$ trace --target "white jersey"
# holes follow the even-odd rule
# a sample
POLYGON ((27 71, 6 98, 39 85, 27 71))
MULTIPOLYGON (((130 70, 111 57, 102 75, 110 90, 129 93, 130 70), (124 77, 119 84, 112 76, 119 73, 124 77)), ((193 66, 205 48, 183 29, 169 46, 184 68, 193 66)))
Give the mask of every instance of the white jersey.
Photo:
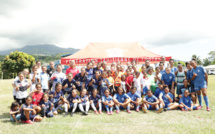
POLYGON ((141 92, 142 88, 141 90, 141 85, 143 85, 143 78, 139 76, 138 78, 133 78, 134 85, 137 89, 136 93, 141 96, 141 92))
POLYGON ((55 91, 55 87, 58 82, 61 83, 62 83, 65 78, 66 80, 66 75, 62 72, 60 72, 56 71, 52 74, 51 79, 54 78, 53 81, 53 85, 52 90, 55 91))
MULTIPOLYGON (((14 84, 20 79, 18 78, 20 77, 16 76, 12 83, 12 84, 16 85, 14 84)), ((16 96, 16 90, 17 89, 13 88, 13 96, 16 96)))
POLYGON ((35 89, 36 83, 37 85, 39 78, 40 80, 40 76, 38 72, 35 76, 35 81, 33 83, 32 81, 34 74, 35 73, 31 73, 30 76, 31 83, 30 92, 31 92, 35 89))
POLYGON ((121 81, 121 86, 123 89, 125 93, 126 91, 126 85, 125 81, 121 81))
POLYGON ((21 81, 19 80, 18 80, 14 83, 15 85, 15 87, 19 87, 19 91, 16 91, 16 98, 19 99, 23 99, 27 97, 28 95, 27 88, 29 85, 28 80, 25 79, 21 81))

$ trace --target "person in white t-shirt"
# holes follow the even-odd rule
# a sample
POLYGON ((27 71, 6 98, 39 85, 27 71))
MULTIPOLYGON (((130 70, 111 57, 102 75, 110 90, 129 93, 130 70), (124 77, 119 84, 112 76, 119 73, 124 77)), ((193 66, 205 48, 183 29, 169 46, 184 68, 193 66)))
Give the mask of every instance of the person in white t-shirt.
POLYGON ((32 73, 30 75, 31 85, 30 92, 32 92, 34 90, 37 83, 40 83, 40 75, 37 70, 37 68, 38 70, 37 65, 33 65, 32 68, 32 73))
POLYGON ((55 91, 55 87, 57 83, 62 83, 65 78, 66 80, 66 75, 62 72, 62 68, 61 64, 58 64, 57 67, 57 71, 56 71, 52 74, 51 78, 53 81, 53 86, 52 91, 55 91))
POLYGON ((40 74, 42 72, 41 61, 37 61, 36 63, 37 67, 37 72, 40 74))
POLYGON ((48 73, 47 75, 47 67, 46 66, 42 66, 42 72, 40 74, 40 78, 42 87, 43 93, 47 93, 49 88, 49 80, 50 78, 48 73))
POLYGON ((16 100, 19 104, 20 106, 25 103, 25 99, 28 95, 27 89, 31 86, 28 82, 24 77, 24 74, 25 73, 21 72, 18 74, 19 78, 15 83, 14 83, 16 91, 16 100))
POLYGON ((134 87, 138 88, 137 89, 136 93, 140 96, 141 96, 141 91, 143 87, 143 79, 144 78, 140 77, 140 72, 137 71, 135 74, 136 77, 134 79, 133 77, 134 87))
POLYGON ((158 83, 163 82, 161 80, 162 74, 160 72, 160 68, 158 67, 157 66, 155 72, 156 70, 155 75, 156 79, 155 77, 156 81, 156 88, 158 88, 158 83))

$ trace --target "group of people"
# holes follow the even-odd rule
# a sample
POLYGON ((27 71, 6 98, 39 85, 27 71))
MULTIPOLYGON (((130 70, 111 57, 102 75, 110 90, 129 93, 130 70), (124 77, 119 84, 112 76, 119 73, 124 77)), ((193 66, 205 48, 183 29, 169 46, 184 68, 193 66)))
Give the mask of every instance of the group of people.
POLYGON ((133 109, 137 112, 139 112, 141 108, 144 113, 146 113, 150 110, 154 110, 158 113, 179 108, 183 111, 188 111, 197 110, 202 108, 202 93, 207 107, 206 110, 210 112, 209 101, 207 96, 208 76, 204 69, 196 64, 196 60, 192 59, 190 62, 186 62, 186 67, 179 63, 177 67, 174 67, 174 61, 172 58, 169 62, 165 61, 165 57, 162 56, 160 62, 154 66, 157 67, 150 66, 150 61, 147 59, 140 69, 137 68, 137 63, 134 59, 132 62, 127 62, 127 66, 122 65, 121 61, 111 63, 110 68, 106 61, 100 62, 99 61, 95 67, 95 61, 88 62, 86 68, 82 67, 80 70, 76 68, 75 61, 70 61, 70 67, 64 73, 60 64, 55 68, 54 62, 50 62, 50 67, 48 70, 46 66, 41 66, 41 62, 37 61, 30 71, 26 69, 19 73, 12 83, 14 101, 11 105, 10 117, 11 121, 27 123, 31 124, 35 121, 41 121, 47 117, 52 117, 62 111, 64 106, 64 117, 70 113, 71 117, 79 109, 83 115, 87 115, 90 108, 97 114, 102 114, 102 111, 106 111, 108 115, 112 115, 114 107, 116 109, 116 113, 119 114, 121 109, 125 109, 130 114, 133 109), (31 81, 29 84, 27 77, 28 73, 31 81), (26 90, 30 87, 30 93, 26 90), (196 103, 198 98, 199 104, 196 103))

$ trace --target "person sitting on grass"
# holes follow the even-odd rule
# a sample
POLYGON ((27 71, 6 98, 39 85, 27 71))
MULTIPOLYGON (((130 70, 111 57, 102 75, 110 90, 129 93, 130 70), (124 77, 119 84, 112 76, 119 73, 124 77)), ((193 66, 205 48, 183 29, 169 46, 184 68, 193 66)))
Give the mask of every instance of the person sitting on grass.
POLYGON ((98 95, 98 91, 95 87, 95 89, 93 89, 92 94, 89 99, 90 99, 90 104, 92 109, 94 110, 95 114, 98 114, 97 108, 99 108, 99 114, 103 113, 102 112, 102 107, 100 95, 98 95))
POLYGON ((88 115, 88 112, 90 105, 88 96, 85 94, 87 94, 87 90, 86 89, 82 89, 82 91, 80 93, 80 99, 81 101, 78 106, 79 106, 79 108, 82 113, 82 115, 88 115), (85 111, 84 109, 85 106, 85 111))
POLYGON ((126 94, 131 98, 130 105, 131 110, 132 109, 136 109, 137 112, 139 112, 140 103, 142 99, 141 98, 136 92, 137 88, 135 87, 131 87, 131 91, 128 93, 126 94))
POLYGON ((158 87, 155 91, 154 95, 158 98, 159 98, 159 94, 164 91, 163 88, 163 83, 159 82, 161 83, 158 83, 158 87))
POLYGON ((21 112, 21 116, 20 118, 23 123, 32 124, 33 124, 34 120, 36 122, 41 122, 43 118, 37 115, 36 116, 35 105, 34 107, 32 103, 31 105, 32 101, 32 97, 31 96, 27 96, 26 101, 25 99, 26 103, 22 105, 21 112))
POLYGON ((80 97, 77 95, 78 91, 77 89, 73 89, 71 94, 68 95, 66 101, 66 103, 64 105, 65 111, 65 115, 64 116, 65 118, 68 114, 68 111, 71 111, 71 117, 72 117, 78 105, 78 103, 82 102, 80 101, 80 97))
POLYGON ((192 101, 190 96, 189 95, 189 90, 186 89, 184 92, 183 96, 184 97, 180 98, 179 103, 179 109, 180 107, 182 111, 188 111, 186 110, 190 111, 194 110, 198 110, 197 106, 194 105, 192 101))
POLYGON ((123 88, 120 86, 118 89, 118 93, 115 94, 113 98, 113 100, 115 104, 116 109, 116 113, 119 113, 120 111, 120 109, 124 109, 127 108, 127 112, 130 113, 131 113, 130 108, 130 102, 131 100, 129 96, 125 93, 124 92, 123 88))
POLYGON ((142 111, 143 109, 144 113, 147 113, 147 110, 151 110, 156 109, 157 113, 159 113, 163 111, 163 109, 161 106, 160 110, 158 105, 159 103, 159 99, 158 101, 157 97, 154 96, 151 90, 149 90, 148 89, 147 94, 143 99, 143 106, 142 111))
POLYGON ((51 101, 54 105, 54 107, 57 112, 58 113, 62 111, 62 106, 65 102, 64 95, 62 91, 62 84, 61 83, 57 83, 54 91, 53 89, 49 94, 50 99, 51 101))
POLYGON ((21 117, 19 105, 17 102, 13 102, 11 105, 10 116, 10 120, 13 122, 19 123, 20 121, 20 115, 21 117))
POLYGON ((109 89, 106 89, 104 92, 104 94, 106 95, 102 96, 102 102, 106 109, 107 113, 107 115, 112 115, 113 113, 113 107, 114 105, 113 98, 114 97, 110 96, 110 92, 109 89))
POLYGON ((159 96, 160 106, 160 108, 164 108, 164 111, 171 110, 178 108, 179 103, 178 105, 178 103, 173 103, 173 97, 172 93, 169 92, 169 89, 167 85, 164 89, 164 92, 161 92, 159 96))
POLYGON ((42 110, 41 109, 42 113, 42 117, 44 118, 49 117, 54 117, 52 116, 57 115, 57 111, 55 111, 54 106, 54 105, 49 99, 49 94, 45 93, 44 95, 43 93, 43 99, 40 103, 41 108, 42 110))
POLYGON ((41 83, 37 83, 34 90, 29 94, 32 98, 32 103, 35 107, 35 109, 37 113, 37 114, 41 112, 41 108, 39 104, 40 104, 41 101, 43 96, 42 87, 41 83))

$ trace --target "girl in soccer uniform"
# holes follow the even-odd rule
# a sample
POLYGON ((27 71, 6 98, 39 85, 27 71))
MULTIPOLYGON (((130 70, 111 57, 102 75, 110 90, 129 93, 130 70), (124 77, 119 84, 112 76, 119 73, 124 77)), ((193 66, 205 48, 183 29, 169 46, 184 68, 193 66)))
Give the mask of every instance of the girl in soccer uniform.
POLYGON ((104 94, 106 95, 102 96, 102 102, 106 109, 107 113, 107 115, 112 115, 113 113, 113 108, 114 104, 112 96, 110 96, 110 92, 109 89, 106 89, 104 92, 104 94))
POLYGON ((35 107, 36 112, 39 113, 40 113, 41 109, 40 105, 39 105, 42 99, 43 94, 42 90, 42 86, 41 83, 37 83, 35 88, 37 89, 35 89, 28 95, 32 96, 32 103, 35 107))
POLYGON ((116 113, 119 113, 120 111, 120 109, 124 109, 126 108, 128 113, 131 113, 130 108, 130 102, 131 100, 129 96, 125 93, 124 92, 124 91, 121 86, 118 88, 118 93, 117 93, 114 95, 113 100, 115 104, 116 110, 117 110, 116 113))
POLYGON ((42 66, 42 72, 40 74, 40 79, 42 86, 43 93, 47 93, 49 89, 49 79, 50 79, 48 74, 47 71, 47 67, 46 66, 42 66))
POLYGON ((77 89, 73 89, 71 95, 70 93, 67 97, 66 103, 64 105, 65 109, 65 113, 64 117, 68 115, 68 111, 71 111, 71 117, 72 117, 78 105, 78 103, 82 102, 81 101, 80 98, 81 97, 77 95, 78 91, 77 89))
POLYGON ((54 110, 54 105, 49 99, 49 94, 45 93, 44 95, 43 93, 43 99, 40 103, 40 105, 42 109, 42 116, 43 118, 48 117, 54 117, 52 116, 57 115, 57 111, 54 110))
POLYGON ((62 86, 63 86, 62 92, 63 90, 64 95, 69 94, 71 94, 72 90, 75 89, 76 89, 76 83, 74 79, 73 78, 73 74, 72 73, 68 73, 67 75, 67 79, 63 80, 62 86))
POLYGON ((192 101, 190 96, 189 95, 189 90, 185 90, 183 94, 183 96, 184 97, 180 98, 179 103, 179 109, 180 107, 182 111, 188 111, 186 110, 190 111, 194 110, 198 110, 197 106, 194 105, 192 101))
POLYGON ((85 94, 87 94, 87 90, 86 89, 82 89, 81 93, 80 94, 80 99, 81 101, 78 106, 79 106, 79 108, 83 115, 88 115, 88 113, 90 105, 89 99, 87 95, 85 94), (84 109, 85 106, 85 111, 84 109))
POLYGON ((99 71, 100 75, 103 71, 101 68, 102 63, 100 62, 98 62, 97 65, 97 67, 93 68, 93 74, 97 73, 95 72, 98 71, 99 71))
POLYGON ((202 100, 201 93, 203 94, 205 103, 206 105, 206 110, 209 111, 210 111, 209 104, 209 100, 207 94, 208 78, 208 76, 204 68, 200 66, 197 66, 197 64, 195 60, 192 60, 190 63, 193 68, 191 72, 191 79, 192 79, 194 83, 195 91, 197 92, 198 96, 199 103, 200 105, 198 109, 201 109, 202 107, 202 100))
POLYGON ((114 90, 113 92, 114 86, 114 79, 113 79, 111 70, 108 70, 107 73, 108 77, 107 75, 107 78, 109 82, 109 87, 108 87, 110 90, 112 96, 114 92, 114 90))
POLYGON ((81 73, 78 73, 74 78, 76 82, 76 89, 78 89, 79 93, 82 89, 86 88, 87 90, 88 86, 87 87, 88 83, 87 77, 88 77, 85 72, 86 72, 84 67, 81 68, 81 73))
POLYGON ((33 104, 31 104, 32 102, 32 98, 31 96, 27 96, 25 102, 26 100, 26 103, 22 105, 21 112, 21 116, 20 120, 21 119, 23 123, 33 124, 34 120, 36 122, 40 122, 42 121, 42 117, 36 115, 36 112, 34 108, 33 104))
POLYGON ((59 112, 60 110, 61 112, 61 108, 62 106, 65 102, 64 95, 62 91, 62 84, 61 83, 57 83, 56 86, 55 91, 53 90, 49 93, 49 97, 51 101, 54 105, 55 110, 59 112))
POLYGON ((186 75, 186 71, 183 70, 183 68, 182 64, 178 64, 178 69, 175 73, 175 74, 177 81, 177 94, 178 96, 183 93, 181 93, 181 89, 183 86, 183 82, 186 77, 187 73, 186 75))
POLYGON ((13 102, 11 105, 10 116, 10 120, 13 122, 19 123, 21 114, 20 115, 20 111, 19 104, 17 102, 13 102))
POLYGON ((158 87, 155 91, 154 96, 155 94, 155 97, 159 98, 159 94, 164 91, 163 89, 163 85, 160 81, 160 83, 158 83, 158 87))
POLYGON ((102 72, 101 79, 101 81, 99 83, 100 87, 99 94, 102 96, 104 96, 104 92, 107 88, 108 90, 109 82, 110 81, 108 81, 106 72, 102 72))
POLYGON ((62 83, 65 78, 66 80, 66 76, 62 71, 62 67, 59 63, 57 66, 57 71, 56 71, 52 74, 51 78, 53 81, 53 86, 52 90, 55 91, 56 85, 58 83, 62 83))
POLYGON ((88 62, 87 65, 86 70, 86 74, 88 77, 87 78, 89 82, 93 76, 93 73, 92 62, 88 62))
POLYGON ((27 89, 31 86, 28 82, 28 80, 26 79, 24 79, 24 75, 21 71, 18 76, 19 76, 19 80, 16 81, 14 85, 15 85, 16 89, 15 87, 16 91, 16 99, 18 100, 16 100, 19 104, 20 106, 25 103, 25 99, 28 95, 27 89))
POLYGON ((137 88, 135 87, 131 87, 131 91, 127 94, 131 99, 130 104, 130 108, 132 109, 136 109, 137 112, 139 112, 140 103, 142 99, 141 98, 136 92, 137 88))
POLYGON ((178 108, 179 103, 178 105, 178 103, 173 103, 173 96, 169 91, 169 89, 167 85, 164 89, 164 92, 161 92, 159 96, 160 106, 160 108, 164 108, 164 111, 171 110, 178 108))
POLYGON ((149 90, 148 89, 147 94, 143 99, 143 106, 142 110, 146 113, 147 113, 147 110, 151 110, 156 109, 157 113, 159 113, 163 111, 163 109, 161 106, 160 110, 158 104, 159 104, 159 100, 153 95, 151 90, 149 90))
POLYGON ((37 83, 40 83, 40 74, 38 73, 38 69, 37 65, 33 65, 32 68, 32 73, 30 74, 31 84, 30 92, 32 92, 34 90, 37 83))
POLYGON ((98 89, 99 91, 99 81, 101 81, 100 72, 98 71, 96 71, 94 76, 92 78, 89 83, 88 94, 92 94, 92 90, 94 89, 98 89))
POLYGON ((92 94, 89 99, 90 101, 91 108, 94 110, 95 114, 98 114, 97 108, 99 108, 99 114, 103 113, 102 112, 102 108, 101 99, 100 95, 98 95, 98 90, 97 89, 93 89, 92 94))

